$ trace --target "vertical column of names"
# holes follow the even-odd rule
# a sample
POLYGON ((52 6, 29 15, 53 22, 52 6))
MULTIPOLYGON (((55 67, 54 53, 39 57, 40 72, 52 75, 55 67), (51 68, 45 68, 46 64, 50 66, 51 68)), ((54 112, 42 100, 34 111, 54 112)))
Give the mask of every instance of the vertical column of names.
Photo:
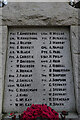
POLYGON ((66 44, 67 37, 65 37, 65 33, 63 32, 50 32, 49 35, 50 33, 49 37, 50 35, 49 40, 49 88, 50 86, 49 93, 49 105, 51 106, 55 106, 59 107, 60 106, 64 106, 66 101, 67 103, 69 100, 70 99, 66 97, 67 93, 67 89, 66 84, 67 84, 66 77, 66 73, 70 72, 70 69, 66 68, 65 69, 64 58, 63 51, 65 51, 64 45, 66 44))
POLYGON ((38 33, 30 32, 17 32, 17 43, 16 56, 17 54, 16 59, 16 93, 17 93, 16 95, 15 106, 24 107, 31 106, 33 99, 31 96, 36 90, 37 92, 37 89, 32 87, 33 81, 34 83, 33 74, 33 69, 35 66, 34 54, 33 53, 34 49, 33 40, 37 40, 36 34, 38 33))

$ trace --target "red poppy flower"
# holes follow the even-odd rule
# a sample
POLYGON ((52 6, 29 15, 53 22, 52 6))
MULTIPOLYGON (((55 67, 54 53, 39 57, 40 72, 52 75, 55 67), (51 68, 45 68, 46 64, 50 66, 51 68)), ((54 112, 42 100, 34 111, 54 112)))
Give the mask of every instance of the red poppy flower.
POLYGON ((53 120, 59 120, 59 114, 50 107, 46 106, 48 105, 44 105, 36 104, 37 105, 32 104, 30 108, 28 107, 26 111, 25 110, 21 116, 21 119, 19 120, 34 120, 38 117, 46 118, 51 120, 55 119, 53 120))
POLYGON ((10 113, 10 116, 13 116, 14 114, 15 113, 10 113))

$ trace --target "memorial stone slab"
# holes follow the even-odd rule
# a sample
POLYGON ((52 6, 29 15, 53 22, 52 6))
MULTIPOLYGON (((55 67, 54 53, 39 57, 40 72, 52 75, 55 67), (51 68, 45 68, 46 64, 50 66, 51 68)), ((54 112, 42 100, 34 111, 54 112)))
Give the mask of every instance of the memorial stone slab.
POLYGON ((32 104, 46 104, 51 107, 57 111, 60 111, 65 110, 74 112, 76 110, 75 105, 75 97, 74 82, 72 68, 72 62, 70 36, 70 31, 69 27, 63 27, 59 27, 9 27, 8 37, 8 41, 6 69, 5 82, 3 111, 7 113, 12 111, 15 112, 23 112, 25 108, 29 107, 32 104))

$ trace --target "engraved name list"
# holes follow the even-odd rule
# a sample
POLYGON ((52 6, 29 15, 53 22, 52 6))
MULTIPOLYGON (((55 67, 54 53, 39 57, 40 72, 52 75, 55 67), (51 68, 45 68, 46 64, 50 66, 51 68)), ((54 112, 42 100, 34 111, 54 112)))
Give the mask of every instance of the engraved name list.
POLYGON ((7 59, 6 66, 5 87, 4 96, 4 100, 3 111, 6 112, 14 111, 20 112, 24 111, 24 109, 28 107, 32 104, 46 104, 51 107, 58 111, 64 110, 73 111, 75 110, 75 102, 74 87, 73 80, 72 67, 71 56, 70 43, 69 28, 65 27, 41 28, 42 27, 30 28, 13 28, 9 27, 8 42, 7 59))

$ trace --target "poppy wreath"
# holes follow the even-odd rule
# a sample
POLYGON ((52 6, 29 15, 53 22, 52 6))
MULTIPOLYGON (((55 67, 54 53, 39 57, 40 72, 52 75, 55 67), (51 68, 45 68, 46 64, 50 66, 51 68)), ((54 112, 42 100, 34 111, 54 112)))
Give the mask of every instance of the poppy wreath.
POLYGON ((59 120, 59 114, 54 110, 50 107, 46 105, 42 104, 43 105, 37 104, 34 105, 33 103, 30 108, 28 107, 23 113, 22 115, 21 113, 20 120, 59 120))

